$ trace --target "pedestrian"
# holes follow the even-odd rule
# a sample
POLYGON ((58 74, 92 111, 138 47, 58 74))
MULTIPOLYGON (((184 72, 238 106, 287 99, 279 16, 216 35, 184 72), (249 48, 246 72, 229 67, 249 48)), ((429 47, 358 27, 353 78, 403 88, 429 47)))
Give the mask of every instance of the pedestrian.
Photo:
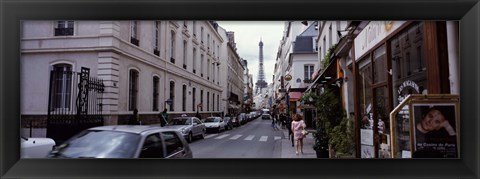
POLYGON ((281 118, 285 121, 286 125, 286 129, 287 127, 289 134, 289 138, 288 138, 291 142, 293 148, 294 146, 293 131, 292 132, 291 124, 290 120, 288 120, 286 115, 283 112, 280 116, 280 118, 281 118))
POLYGON ((275 117, 272 117, 272 127, 274 130, 278 130, 276 123, 276 121, 275 117))
POLYGON ((166 107, 159 115, 160 125, 162 127, 168 124, 168 115, 166 107))
POLYGON ((303 154, 303 141, 304 135, 302 131, 305 129, 306 125, 302 118, 302 116, 298 114, 294 114, 293 119, 291 126, 293 133, 296 145, 296 155, 300 154, 299 153, 299 149, 300 149, 300 153, 303 154))
POLYGON ((133 114, 130 116, 128 123, 130 125, 139 125, 140 123, 140 121, 138 119, 138 110, 136 108, 133 110, 133 114))
POLYGON ((195 116, 196 117, 201 121, 202 121, 201 118, 201 116, 197 110, 197 112, 195 116))

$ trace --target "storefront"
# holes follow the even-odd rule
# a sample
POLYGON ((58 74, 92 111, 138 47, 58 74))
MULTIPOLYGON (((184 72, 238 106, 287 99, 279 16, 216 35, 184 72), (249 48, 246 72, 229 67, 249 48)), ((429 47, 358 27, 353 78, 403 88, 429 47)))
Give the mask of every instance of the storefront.
MULTIPOLYGON (((349 67, 353 69, 355 85, 354 90, 354 103, 356 124, 358 137, 356 150, 360 152, 356 157, 367 158, 390 158, 390 128, 389 113, 410 94, 450 94, 449 63, 447 41, 447 34, 446 22, 428 21, 405 22, 401 21, 370 21, 354 39, 354 59, 349 67)), ((457 70, 451 73, 458 73, 457 70)), ((458 33, 455 38, 458 39, 458 33)))

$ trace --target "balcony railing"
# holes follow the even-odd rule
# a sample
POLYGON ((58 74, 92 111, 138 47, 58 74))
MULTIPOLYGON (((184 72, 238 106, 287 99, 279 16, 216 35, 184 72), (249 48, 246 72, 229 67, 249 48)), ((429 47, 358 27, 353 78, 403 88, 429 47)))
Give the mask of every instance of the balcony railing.
POLYGON ((73 34, 73 28, 55 28, 55 36, 72 36, 73 34))
POLYGON ((130 42, 135 45, 138 46, 139 46, 139 40, 135 38, 131 37, 131 41, 130 42))

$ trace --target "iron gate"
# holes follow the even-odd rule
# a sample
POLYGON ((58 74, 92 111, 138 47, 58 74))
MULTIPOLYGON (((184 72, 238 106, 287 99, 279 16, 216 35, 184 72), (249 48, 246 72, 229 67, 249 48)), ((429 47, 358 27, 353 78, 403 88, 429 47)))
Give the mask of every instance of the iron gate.
POLYGON ((103 125, 102 106, 102 101, 104 89, 103 80, 96 78, 90 77, 90 71, 88 68, 82 67, 80 72, 73 72, 65 68, 54 68, 51 72, 50 77, 48 106, 47 127, 47 137, 54 139, 57 144, 59 144, 83 130, 93 127, 103 125))

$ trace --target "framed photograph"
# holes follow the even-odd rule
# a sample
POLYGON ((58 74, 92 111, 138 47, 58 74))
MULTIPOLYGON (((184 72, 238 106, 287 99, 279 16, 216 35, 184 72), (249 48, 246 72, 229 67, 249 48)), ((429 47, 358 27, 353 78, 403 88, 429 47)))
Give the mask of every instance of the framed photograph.
POLYGON ((459 136, 461 132, 458 124, 460 124, 457 103, 449 103, 440 101, 434 102, 427 103, 426 102, 420 103, 412 103, 413 118, 412 122, 413 140, 413 158, 459 158, 460 155, 459 136))

